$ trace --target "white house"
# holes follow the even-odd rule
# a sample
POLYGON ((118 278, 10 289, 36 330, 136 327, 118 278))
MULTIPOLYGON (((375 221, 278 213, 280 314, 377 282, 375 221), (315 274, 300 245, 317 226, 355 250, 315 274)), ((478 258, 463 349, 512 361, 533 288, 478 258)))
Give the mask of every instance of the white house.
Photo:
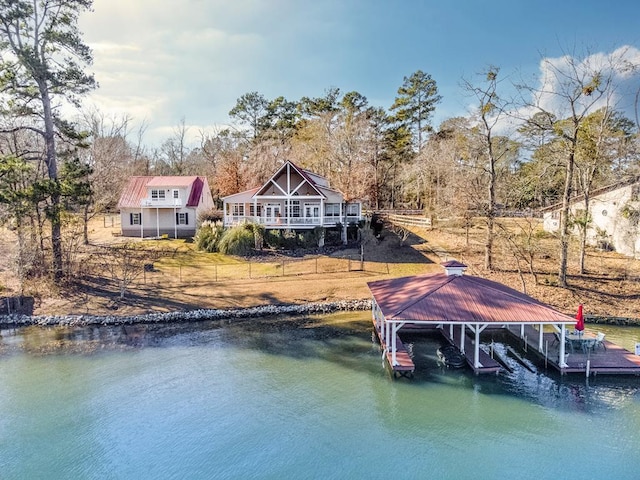
MULTIPOLYGON (((589 204, 590 223, 587 229, 587 244, 594 246, 608 246, 625 255, 636 257, 640 256, 640 230, 638 221, 640 216, 640 182, 636 180, 632 182, 621 183, 598 189, 591 194, 589 204)), ((545 231, 552 232, 558 231, 560 226, 561 205, 555 205, 544 210, 543 215, 544 220, 543 227, 545 231)), ((581 217, 585 208, 583 196, 576 196, 570 202, 570 212, 572 216, 581 217)), ((577 226, 574 230, 577 234, 577 226)))
POLYGON ((195 235, 197 217, 200 212, 215 208, 210 189, 206 178, 197 176, 137 176, 131 178, 123 191, 118 204, 120 211, 122 236, 156 237, 167 235, 173 238, 183 238, 195 235))
POLYGON ((335 227, 340 224, 345 227, 362 219, 362 205, 360 201, 345 202, 342 193, 329 187, 328 180, 322 176, 301 168, 288 160, 263 186, 224 197, 224 225, 228 227, 246 221, 258 223, 269 229, 289 229, 293 230, 312 229, 316 227, 335 227))

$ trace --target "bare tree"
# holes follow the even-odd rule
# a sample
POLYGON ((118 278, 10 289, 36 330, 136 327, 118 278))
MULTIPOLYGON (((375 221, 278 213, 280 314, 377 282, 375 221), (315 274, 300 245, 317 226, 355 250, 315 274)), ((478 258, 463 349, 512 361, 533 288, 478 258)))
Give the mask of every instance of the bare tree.
POLYGON ((563 287, 567 286, 567 267, 570 232, 570 204, 573 191, 575 163, 580 141, 579 132, 588 115, 602 105, 610 105, 614 90, 614 74, 622 68, 628 68, 622 62, 622 58, 619 53, 607 57, 586 55, 579 57, 567 54, 558 59, 542 59, 542 74, 538 85, 518 85, 519 91, 529 96, 523 99, 524 108, 530 114, 526 119, 529 126, 541 131, 553 133, 561 142, 565 163, 564 183, 560 224, 560 258, 558 276, 558 284, 563 287))
POLYGON ((150 265, 159 258, 160 252, 153 250, 146 250, 136 243, 125 243, 102 248, 102 254, 98 256, 101 268, 110 275, 113 281, 118 285, 119 297, 122 301, 125 297, 128 289, 136 279, 143 275, 145 266, 150 265))
POLYGON ((484 215, 486 222, 485 253, 485 269, 493 270, 493 253, 494 231, 496 212, 496 192, 498 177, 499 162, 505 158, 511 144, 503 139, 497 138, 494 132, 499 123, 505 118, 507 105, 498 95, 499 82, 498 78, 499 68, 491 65, 484 74, 485 78, 485 83, 481 85, 474 84, 467 80, 463 80, 463 86, 466 91, 475 97, 477 104, 475 111, 475 116, 478 122, 478 135, 481 140, 485 160, 486 188, 484 215))

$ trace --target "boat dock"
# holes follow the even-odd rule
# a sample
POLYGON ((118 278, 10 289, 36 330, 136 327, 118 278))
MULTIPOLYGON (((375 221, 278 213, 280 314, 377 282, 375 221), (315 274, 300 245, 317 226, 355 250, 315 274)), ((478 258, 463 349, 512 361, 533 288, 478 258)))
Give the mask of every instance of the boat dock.
POLYGON ((375 319, 373 319, 373 325, 379 342, 384 353, 383 354, 392 372, 394 377, 400 376, 409 378, 413 376, 415 369, 415 365, 407 349, 397 334, 396 337, 396 360, 394 364, 392 352, 387 348, 383 335, 379 328, 377 327, 375 319))
POLYGON ((526 347, 526 352, 532 352, 548 364, 562 373, 579 373, 587 375, 605 374, 610 375, 640 375, 640 357, 618 345, 603 339, 604 348, 592 348, 585 351, 579 349, 567 350, 565 358, 566 367, 562 367, 559 362, 559 345, 553 333, 543 332, 543 344, 546 350, 541 352, 538 349, 539 332, 531 326, 524 326, 524 338, 521 338, 520 329, 506 329, 511 335, 519 339, 526 347))
MULTIPOLYGON (((495 360, 481 348, 479 350, 479 361, 480 365, 476 367, 474 364, 474 340, 467 335, 465 335, 464 346, 464 355, 468 364, 474 371, 477 374, 497 373, 502 369, 502 365, 497 361, 495 360)), ((451 344, 459 348, 460 346, 460 329, 454 329, 453 337, 451 337, 446 329, 440 328, 439 330, 443 337, 451 344)))

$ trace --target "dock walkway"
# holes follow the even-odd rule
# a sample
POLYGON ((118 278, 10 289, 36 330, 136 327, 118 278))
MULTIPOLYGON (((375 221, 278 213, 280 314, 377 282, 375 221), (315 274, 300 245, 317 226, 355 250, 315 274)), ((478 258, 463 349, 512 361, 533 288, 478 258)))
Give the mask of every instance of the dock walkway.
MULTIPOLYGON (((562 373, 580 373, 587 374, 587 362, 589 362, 589 374, 595 375, 599 374, 634 375, 640 375, 640 357, 618 345, 604 339, 605 348, 592 350, 585 352, 577 350, 571 351, 567 349, 565 362, 568 367, 562 368, 559 364, 559 346, 553 333, 544 332, 543 337, 543 344, 547 349, 546 362, 562 373)), ((527 344, 527 352, 532 351, 541 358, 545 359, 545 352, 538 352, 538 331, 528 324, 525 328, 525 336, 527 344)), ((508 332, 522 341, 519 326, 517 330, 507 328, 508 332)))

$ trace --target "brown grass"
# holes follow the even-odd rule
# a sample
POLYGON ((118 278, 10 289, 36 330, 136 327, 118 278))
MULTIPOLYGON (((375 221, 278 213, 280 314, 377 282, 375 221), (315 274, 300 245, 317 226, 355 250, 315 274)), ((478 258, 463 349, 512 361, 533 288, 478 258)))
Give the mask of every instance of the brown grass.
MULTIPOLYGON (((464 229, 451 226, 439 229, 414 231, 420 236, 450 252, 451 256, 469 265, 469 273, 497 281, 523 291, 522 278, 525 283, 526 293, 568 314, 573 314, 580 303, 584 304, 586 314, 617 317, 640 318, 640 261, 611 252, 604 252, 593 249, 587 249, 584 275, 579 274, 579 250, 577 242, 570 244, 567 278, 568 288, 557 287, 559 260, 559 243, 556 237, 541 232, 538 225, 538 250, 534 263, 537 282, 531 274, 524 272, 522 277, 518 274, 517 265, 512 253, 504 241, 498 240, 495 246, 495 269, 491 272, 484 270, 484 250, 485 230, 480 222, 470 230, 468 245, 464 229)), ((513 231, 526 224, 524 220, 504 219, 500 221, 507 224, 509 231, 513 231)), ((526 263, 521 263, 521 269, 528 270, 526 263)))
MULTIPOLYGON (((118 300, 117 288, 107 279, 95 277, 66 288, 44 283, 28 285, 26 293, 37 297, 34 314, 111 314, 126 315, 156 311, 169 311, 202 308, 227 308, 279 303, 297 303, 369 298, 367 282, 379 279, 441 271, 440 261, 455 258, 469 265, 469 273, 499 281, 522 291, 522 278, 528 294, 568 314, 573 314, 578 304, 583 302, 587 314, 640 318, 640 262, 609 252, 589 251, 586 260, 587 274, 577 275, 577 249, 572 245, 569 267, 569 289, 556 287, 558 240, 549 236, 541 238, 535 264, 538 282, 528 273, 518 274, 514 257, 503 241, 497 241, 495 249, 495 271, 484 271, 484 229, 478 224, 470 232, 468 245, 464 229, 448 225, 437 229, 416 229, 403 246, 397 236, 385 230, 383 240, 367 246, 365 271, 357 271, 359 249, 344 249, 319 259, 322 265, 342 265, 315 272, 315 255, 302 261, 279 256, 263 258, 251 264, 251 279, 245 259, 195 251, 193 245, 182 240, 141 241, 146 248, 163 250, 163 257, 154 264, 154 271, 141 276, 131 288, 124 301, 118 300), (352 258, 352 271, 335 271, 347 261, 336 258, 352 258), (279 270, 283 258, 285 262, 285 276, 279 270)), ((106 226, 101 218, 91 223, 90 240, 93 246, 131 240, 111 235, 119 228, 106 226)), ((5 295, 15 294, 18 288, 5 264, 0 276, 5 295)), ((6 259, 10 253, 11 234, 4 232, 0 248, 6 259)), ((518 228, 517 222, 510 221, 509 227, 512 231, 518 228)))

